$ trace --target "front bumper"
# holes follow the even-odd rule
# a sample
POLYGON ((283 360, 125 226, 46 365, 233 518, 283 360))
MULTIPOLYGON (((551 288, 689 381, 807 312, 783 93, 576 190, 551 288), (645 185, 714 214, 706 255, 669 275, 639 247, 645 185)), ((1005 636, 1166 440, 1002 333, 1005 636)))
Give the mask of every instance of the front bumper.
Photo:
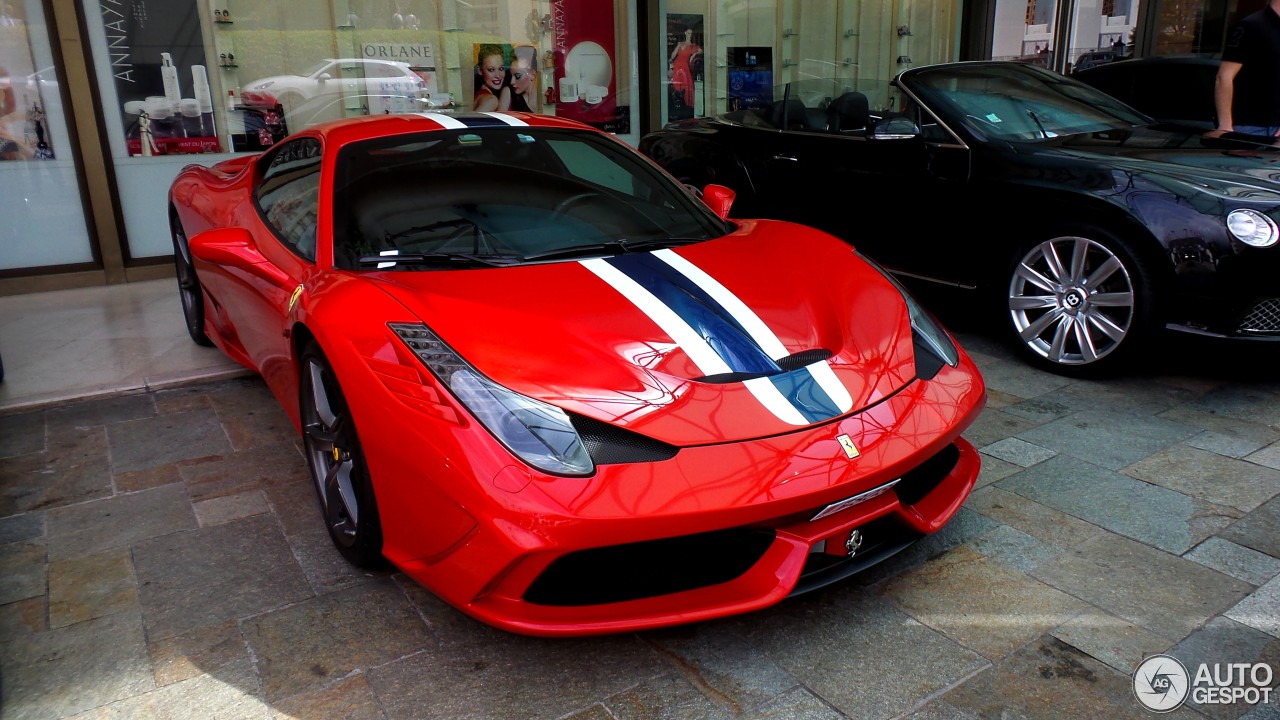
POLYGON ((1267 341, 1280 340, 1280 294, 1277 290, 1277 280, 1280 276, 1280 247, 1252 248, 1229 242, 1224 245, 1213 245, 1211 251, 1190 243, 1172 253, 1175 264, 1175 292, 1168 325, 1171 330, 1225 338, 1267 341))
MULTIPOLYGON (((958 435, 978 416, 985 398, 981 379, 967 358, 958 369, 947 368, 931 381, 916 381, 869 409, 817 428, 751 442, 686 448, 669 461, 600 467, 593 478, 540 478, 507 492, 488 493, 486 506, 459 502, 473 522, 459 542, 429 556, 415 549, 414 525, 433 522, 427 506, 418 520, 403 514, 391 525, 384 512, 385 553, 401 570, 464 612, 503 629, 533 635, 581 635, 654 628, 726 616, 769 606, 790 595, 839 579, 897 551, 948 522, 971 491, 979 470, 978 452, 958 435), (826 506, 882 486, 900 477, 905 479, 887 492, 817 520, 812 519, 826 506), (866 546, 850 559, 845 548, 854 529, 862 531, 866 546), (861 455, 848 459, 836 437, 850 437, 861 455), (924 480, 908 483, 914 470, 924 480)), ((379 506, 384 505, 382 482, 378 482, 379 506)), ((391 481, 422 484, 419 477, 391 481)))

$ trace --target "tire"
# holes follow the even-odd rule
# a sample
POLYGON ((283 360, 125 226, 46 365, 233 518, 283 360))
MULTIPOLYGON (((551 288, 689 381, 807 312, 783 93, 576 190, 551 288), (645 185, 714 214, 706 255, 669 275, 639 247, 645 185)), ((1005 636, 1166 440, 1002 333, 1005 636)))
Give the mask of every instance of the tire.
POLYGON ((382 536, 378 511, 367 466, 355 426, 337 378, 319 346, 313 340, 304 348, 299 361, 299 386, 303 444, 310 472, 330 537, 341 554, 352 564, 364 568, 381 567, 385 562, 381 554, 382 536))
POLYGON ((190 254, 187 239, 179 221, 175 215, 171 215, 171 232, 174 248, 175 268, 180 298, 188 332, 194 342, 202 346, 213 346, 212 342, 204 330, 205 320, 203 292, 198 280, 190 254))
POLYGON ((1016 255, 1007 274, 1005 302, 1009 331, 1018 348, 1033 364, 1056 373, 1074 376, 1094 376, 1114 371, 1130 361, 1154 330, 1156 313, 1155 275, 1150 265, 1124 241, 1099 228, 1085 225, 1024 246, 1016 255))

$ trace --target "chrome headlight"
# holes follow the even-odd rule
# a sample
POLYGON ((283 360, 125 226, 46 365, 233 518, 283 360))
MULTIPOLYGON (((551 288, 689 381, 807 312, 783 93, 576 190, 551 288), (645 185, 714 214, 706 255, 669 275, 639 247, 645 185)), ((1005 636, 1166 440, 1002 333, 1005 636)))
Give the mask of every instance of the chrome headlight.
POLYGON ((1255 247, 1268 247, 1274 245, 1280 237, 1280 233, 1275 222, 1270 218, 1263 214, 1250 209, 1238 209, 1229 213, 1227 217, 1227 226, 1232 235, 1243 243, 1255 247))
POLYGON ((913 336, 913 341, 917 356, 916 360, 917 376, 923 379, 929 379, 935 376, 941 368, 940 362, 955 368, 959 361, 958 349, 947 333, 928 311, 924 309, 898 280, 876 263, 863 256, 858 256, 878 271, 900 292, 908 309, 913 336), (922 362, 920 352, 925 352, 934 358, 933 362, 922 362))
POLYGON ((594 464, 567 413, 559 408, 504 388, 481 374, 423 324, 388 323, 390 327, 426 366, 489 431, 514 454, 532 466, 549 473, 584 477, 594 472, 594 464))

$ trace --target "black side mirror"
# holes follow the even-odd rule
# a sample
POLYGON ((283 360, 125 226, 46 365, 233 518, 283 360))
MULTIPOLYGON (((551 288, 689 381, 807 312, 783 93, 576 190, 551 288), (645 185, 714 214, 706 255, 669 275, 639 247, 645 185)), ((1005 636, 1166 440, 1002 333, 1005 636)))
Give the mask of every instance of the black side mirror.
POLYGON ((872 138, 876 140, 898 140, 915 138, 921 134, 920 128, 911 120, 905 117, 889 117, 876 122, 873 129, 872 138))

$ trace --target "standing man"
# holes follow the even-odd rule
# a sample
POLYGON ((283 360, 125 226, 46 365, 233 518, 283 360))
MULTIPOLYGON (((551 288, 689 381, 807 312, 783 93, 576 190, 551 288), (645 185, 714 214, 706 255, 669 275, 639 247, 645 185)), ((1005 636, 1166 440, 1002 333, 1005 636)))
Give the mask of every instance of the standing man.
POLYGON ((1228 36, 1215 86, 1215 102, 1217 114, 1217 128, 1211 135, 1233 132, 1274 137, 1280 134, 1280 0, 1269 0, 1268 5, 1242 19, 1228 36))

